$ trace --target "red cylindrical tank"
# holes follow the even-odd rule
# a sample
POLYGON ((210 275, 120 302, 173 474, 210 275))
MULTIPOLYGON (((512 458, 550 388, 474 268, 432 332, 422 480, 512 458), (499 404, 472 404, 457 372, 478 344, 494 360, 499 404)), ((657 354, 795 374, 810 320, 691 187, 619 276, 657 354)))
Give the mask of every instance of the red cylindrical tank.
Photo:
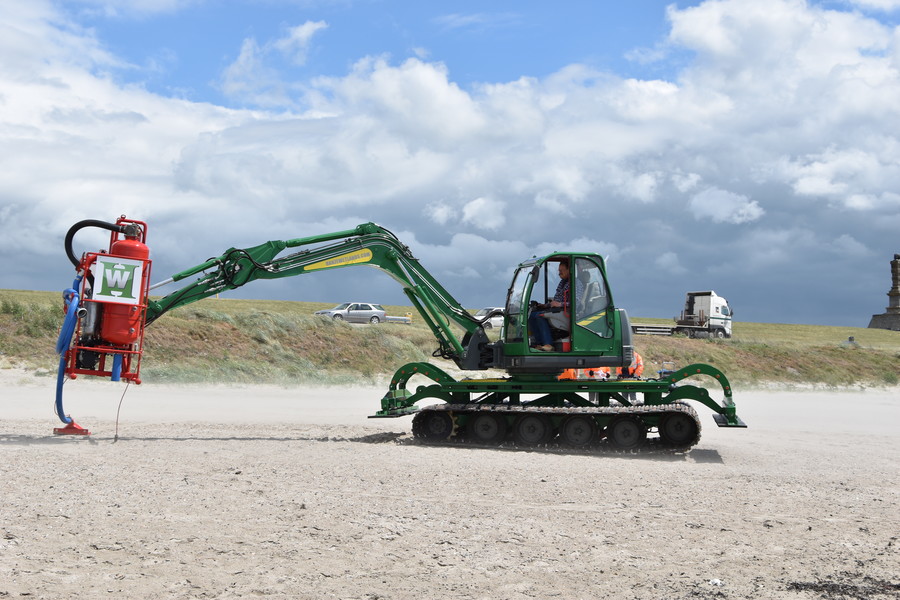
POLYGON ((117 240, 110 246, 109 254, 113 256, 143 260, 149 259, 150 252, 149 247, 136 238, 132 237, 125 237, 127 238, 117 240))
MULTIPOLYGON (((135 343, 141 334, 142 326, 142 309, 145 299, 143 295, 144 289, 142 282, 138 282, 138 304, 130 304, 107 303, 104 309, 101 330, 101 338, 111 344, 123 346, 135 343)), ((110 246, 109 256, 148 261, 150 252, 149 247, 133 236, 114 241, 110 246)), ((142 277, 147 277, 146 264, 142 277)))

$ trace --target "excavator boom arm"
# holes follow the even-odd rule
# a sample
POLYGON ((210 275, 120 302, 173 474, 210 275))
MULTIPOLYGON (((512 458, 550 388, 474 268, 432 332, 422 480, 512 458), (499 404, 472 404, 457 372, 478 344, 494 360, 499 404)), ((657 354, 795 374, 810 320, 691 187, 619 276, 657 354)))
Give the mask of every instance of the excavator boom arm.
POLYGON ((199 274, 198 279, 163 297, 149 302, 146 323, 151 323, 169 310, 242 286, 256 279, 276 279, 326 270, 359 265, 375 267, 389 274, 400 284, 439 342, 441 355, 473 367, 474 355, 465 360, 472 338, 486 342, 480 320, 470 314, 423 268, 407 247, 400 242, 393 233, 373 223, 366 223, 349 230, 316 236, 280 241, 269 241, 254 247, 243 249, 231 248, 220 256, 178 273, 153 287, 186 279, 199 274), (466 332, 463 342, 459 340, 450 327, 451 320, 466 332), (279 257, 283 251, 294 248, 301 250, 279 257))

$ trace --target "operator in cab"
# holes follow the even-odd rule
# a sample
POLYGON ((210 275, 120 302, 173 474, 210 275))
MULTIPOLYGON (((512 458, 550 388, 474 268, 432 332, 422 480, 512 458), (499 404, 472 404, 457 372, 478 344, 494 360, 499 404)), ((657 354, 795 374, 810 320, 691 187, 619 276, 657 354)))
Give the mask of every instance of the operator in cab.
MULTIPOLYGON (((560 259, 558 269, 560 279, 553 297, 549 303, 536 305, 528 318, 529 331, 534 338, 533 348, 542 351, 554 351, 552 329, 567 331, 571 330, 570 306, 571 302, 570 283, 570 266, 567 259, 560 259)), ((583 281, 578 284, 583 287, 583 281)))

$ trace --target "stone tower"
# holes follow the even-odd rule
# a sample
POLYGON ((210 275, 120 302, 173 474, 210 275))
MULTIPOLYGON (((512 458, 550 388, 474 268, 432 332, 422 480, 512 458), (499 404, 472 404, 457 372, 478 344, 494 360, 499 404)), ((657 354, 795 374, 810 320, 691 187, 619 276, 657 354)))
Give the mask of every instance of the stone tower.
POLYGON ((881 314, 873 315, 868 327, 900 331, 900 254, 895 254, 891 263, 892 286, 887 294, 889 298, 889 304, 885 313, 881 314))

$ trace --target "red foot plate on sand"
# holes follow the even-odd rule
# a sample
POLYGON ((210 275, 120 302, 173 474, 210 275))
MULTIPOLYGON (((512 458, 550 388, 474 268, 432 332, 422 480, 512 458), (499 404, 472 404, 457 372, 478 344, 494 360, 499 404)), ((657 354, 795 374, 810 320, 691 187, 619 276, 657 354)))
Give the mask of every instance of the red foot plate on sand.
POLYGON ((56 435, 90 435, 90 431, 80 426, 73 420, 69 424, 64 427, 60 428, 54 428, 53 433, 56 435))

